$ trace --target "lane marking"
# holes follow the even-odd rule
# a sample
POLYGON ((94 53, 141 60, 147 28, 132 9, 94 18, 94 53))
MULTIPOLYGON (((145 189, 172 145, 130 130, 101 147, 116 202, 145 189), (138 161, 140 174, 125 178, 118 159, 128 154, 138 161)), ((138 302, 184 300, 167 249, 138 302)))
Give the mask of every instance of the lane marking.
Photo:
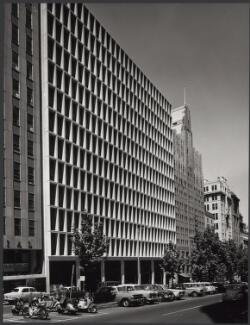
POLYGON ((195 309, 203 306, 201 305, 193 307, 182 309, 177 311, 164 314, 161 315, 165 315, 163 316, 168 315, 169 315, 182 312, 183 311, 195 309))
POLYGON ((68 321, 76 319, 82 318, 83 320, 88 317, 95 317, 100 316, 106 314, 110 314, 108 313, 99 313, 97 314, 89 314, 85 316, 83 315, 78 316, 70 318, 68 318, 57 320, 51 320, 54 322, 59 322, 68 321))

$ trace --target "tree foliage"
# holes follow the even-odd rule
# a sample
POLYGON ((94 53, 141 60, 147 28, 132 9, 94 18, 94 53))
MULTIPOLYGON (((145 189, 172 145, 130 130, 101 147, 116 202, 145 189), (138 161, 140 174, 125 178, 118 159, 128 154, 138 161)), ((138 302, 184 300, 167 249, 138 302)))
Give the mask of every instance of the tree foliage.
POLYGON ((74 244, 75 250, 75 254, 79 256, 80 261, 81 265, 86 267, 95 262, 100 260, 107 251, 109 246, 109 242, 103 233, 103 223, 94 223, 93 225, 93 220, 91 216, 86 214, 84 219, 82 221, 80 229, 75 229, 72 238, 74 244))
POLYGON ((241 247, 242 249, 240 250, 238 258, 239 258, 239 264, 238 262, 237 272, 240 277, 241 277, 242 281, 244 281, 248 282, 248 249, 246 248, 241 247))
POLYGON ((170 242, 171 243, 167 244, 165 250, 164 255, 161 262, 161 267, 166 273, 166 277, 168 284, 169 282, 169 281, 175 277, 175 274, 179 274, 184 263, 184 260, 181 258, 180 253, 176 248, 174 244, 170 242))
POLYGON ((194 248, 192 251, 191 258, 192 276, 198 280, 198 281, 202 281, 206 276, 212 282, 217 275, 222 273, 220 272, 225 272, 225 267, 223 263, 221 263, 221 258, 224 254, 221 243, 219 239, 217 234, 215 234, 213 228, 208 228, 202 233, 196 232, 194 239, 194 248))
POLYGON ((247 258, 241 246, 237 246, 235 242, 231 240, 224 242, 220 241, 218 236, 212 228, 208 228, 202 233, 197 232, 194 238, 194 248, 191 255, 192 277, 201 282, 205 278, 210 281, 214 281, 218 278, 222 276, 231 282, 235 276, 240 276, 247 273, 247 258))

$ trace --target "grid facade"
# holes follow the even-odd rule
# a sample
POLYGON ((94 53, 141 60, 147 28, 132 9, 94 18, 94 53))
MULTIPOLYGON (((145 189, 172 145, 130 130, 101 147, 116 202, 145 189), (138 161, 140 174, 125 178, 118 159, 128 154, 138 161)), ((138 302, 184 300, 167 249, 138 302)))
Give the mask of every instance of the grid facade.
POLYGON ((4 222, 3 241, 4 253, 3 264, 4 286, 6 288, 15 286, 15 280, 19 279, 24 286, 26 279, 34 277, 42 273, 43 247, 41 188, 41 178, 40 100, 39 43, 38 5, 11 3, 4 5, 4 13, 5 34, 3 50, 4 56, 4 107, 3 111, 4 131, 4 177, 3 181, 4 201, 4 222))
POLYGON ((92 215, 95 222, 103 221, 104 227, 104 234, 110 238, 108 257, 135 257, 139 255, 143 257, 162 257, 166 243, 170 241, 175 242, 174 173, 173 149, 170 111, 171 107, 168 102, 105 30, 84 5, 73 4, 41 4, 41 15, 46 30, 42 37, 46 43, 42 59, 44 66, 44 89, 48 99, 43 102, 44 120, 48 125, 44 138, 48 153, 43 163, 49 163, 49 173, 45 181, 49 195, 45 204, 47 215, 47 239, 50 243, 47 248, 47 254, 53 256, 73 256, 71 241, 72 229, 79 226, 85 210, 92 215), (138 232, 138 225, 144 226, 142 230, 138 232))

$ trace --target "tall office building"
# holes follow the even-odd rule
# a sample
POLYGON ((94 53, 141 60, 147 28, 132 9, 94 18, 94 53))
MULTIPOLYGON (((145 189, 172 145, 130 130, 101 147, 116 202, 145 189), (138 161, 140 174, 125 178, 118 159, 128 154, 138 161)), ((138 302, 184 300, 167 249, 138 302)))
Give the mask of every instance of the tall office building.
POLYGON ((41 4, 41 44, 42 116, 44 209, 45 263, 47 286, 57 283, 70 282, 71 265, 78 262, 73 252, 71 239, 73 227, 78 227, 86 211, 93 216, 95 222, 103 221, 105 235, 111 239, 107 257, 100 267, 100 273, 92 276, 100 281, 115 280, 122 282, 137 282, 137 258, 140 257, 139 279, 143 282, 164 281, 159 265, 159 260, 163 255, 165 244, 170 241, 175 242, 174 168, 170 104, 89 11, 84 5, 71 3, 72 4, 41 4))
POLYGON ((3 94, 4 102, 3 118, 4 122, 4 148, 3 152, 4 166, 3 192, 4 198, 3 261, 3 273, 4 287, 7 291, 18 285, 25 285, 28 281, 36 279, 36 285, 43 284, 45 277, 43 266, 43 233, 42 210, 41 146, 40 81, 39 62, 40 58, 39 47, 39 24, 38 5, 21 4, 5 4, 4 24, 5 34, 3 50, 4 54, 4 90, 3 94))
POLYGON ((103 221, 104 233, 111 241, 105 260, 93 276, 96 281, 115 280, 121 282, 163 282, 164 277, 159 265, 166 243, 175 241, 176 226, 175 222, 173 141, 171 126, 171 105, 82 3, 54 4, 36 4, 5 4, 5 34, 13 37, 5 37, 4 92, 4 191, 5 195, 4 224, 4 284, 11 286, 24 284, 31 279, 37 279, 36 286, 46 278, 46 290, 53 284, 70 285, 72 265, 76 264, 74 280, 79 285, 80 267, 71 242, 73 228, 79 227, 86 213, 92 215, 94 222, 103 221))
MULTIPOLYGON (((174 147, 175 173, 175 194, 176 216, 176 244, 183 257, 188 257, 192 251, 193 239, 196 230, 201 232, 204 231, 205 226, 204 221, 204 208, 203 185, 202 160, 200 154, 195 149, 193 145, 193 137, 191 127, 191 119, 189 107, 185 105, 172 110, 172 123, 174 147)), ((188 272, 188 267, 185 267, 185 271, 188 272)))
POLYGON ((219 177, 214 181, 205 180, 204 183, 205 206, 206 210, 210 212, 215 215, 215 219, 214 223, 215 227, 215 232, 218 233, 220 240, 225 241, 230 239, 234 240, 238 244, 240 244, 240 223, 241 221, 239 209, 239 199, 236 194, 231 191, 227 183, 227 179, 223 177, 219 177))

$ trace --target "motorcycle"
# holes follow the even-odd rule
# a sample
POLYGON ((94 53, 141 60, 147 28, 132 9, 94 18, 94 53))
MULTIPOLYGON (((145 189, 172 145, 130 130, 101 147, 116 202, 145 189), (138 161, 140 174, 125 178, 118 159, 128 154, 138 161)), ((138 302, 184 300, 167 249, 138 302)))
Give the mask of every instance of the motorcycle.
POLYGON ((60 314, 68 313, 69 314, 76 314, 78 310, 72 300, 69 299, 65 297, 63 297, 60 301, 58 306, 57 307, 57 312, 60 314))
POLYGON ((44 320, 48 318, 49 314, 47 310, 46 306, 44 302, 41 302, 35 301, 33 299, 32 303, 25 305, 23 309, 22 314, 25 319, 35 317, 44 320))
POLYGON ((77 306, 78 308, 78 310, 90 313, 97 313, 97 307, 93 302, 93 298, 84 298, 80 299, 77 306))
POLYGON ((17 299, 15 303, 12 307, 11 311, 13 315, 17 315, 17 316, 21 314, 21 316, 24 308, 24 307, 28 306, 28 303, 23 303, 25 302, 21 299, 17 299))

